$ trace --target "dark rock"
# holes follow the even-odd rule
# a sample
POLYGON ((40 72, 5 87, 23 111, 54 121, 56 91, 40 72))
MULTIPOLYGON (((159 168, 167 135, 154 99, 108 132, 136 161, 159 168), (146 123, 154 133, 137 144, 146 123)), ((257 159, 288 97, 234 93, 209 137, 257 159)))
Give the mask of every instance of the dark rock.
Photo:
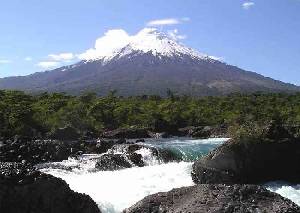
POLYGON ((224 185, 202 184, 204 185, 199 185, 174 189, 168 192, 163 193, 159 193, 145 197, 145 198, 129 208, 124 210, 124 213, 172 213, 195 212, 203 213, 210 212, 222 212, 226 213, 239 212, 244 213, 261 212, 284 213, 296 213, 300 212, 300 207, 289 200, 267 190, 262 187, 253 185, 224 185))
POLYGON ((193 133, 197 127, 191 126, 187 126, 189 127, 179 128, 178 130, 179 136, 182 136, 191 137, 193 133))
POLYGON ((103 138, 112 138, 110 139, 119 138, 133 139, 140 138, 149 138, 148 129, 144 128, 139 128, 133 127, 131 128, 123 128, 117 129, 110 131, 104 132, 102 135, 103 138))
POLYGON ((109 150, 108 150, 107 154, 100 156, 96 164, 96 169, 107 171, 117 170, 126 168, 130 168, 136 166, 141 167, 146 165, 146 162, 143 161, 143 156, 139 153, 137 151, 144 149, 148 150, 150 154, 157 158, 158 160, 162 160, 164 162, 176 161, 180 160, 175 154, 168 150, 163 149, 159 149, 152 147, 140 144, 116 144, 109 150))
POLYGON ((75 140, 79 139, 80 135, 76 129, 72 127, 68 126, 66 127, 56 129, 52 132, 49 134, 49 138, 57 140, 75 140))
POLYGON ((143 149, 147 149, 151 151, 153 155, 158 156, 158 150, 156 148, 148 146, 141 144, 117 144, 113 146, 112 147, 108 152, 113 154, 114 153, 119 153, 130 154, 136 152, 138 150, 143 149))
POLYGON ((182 158, 178 156, 173 152, 171 150, 165 149, 159 149, 157 150, 158 156, 158 158, 162 160, 165 163, 171 162, 175 162, 175 161, 177 162, 182 160, 182 158))
POLYGON ((168 133, 166 132, 151 132, 149 131, 148 133, 151 138, 158 138, 156 139, 161 138, 168 138, 172 136, 168 133))
POLYGON ((127 157, 135 166, 142 167, 145 165, 143 161, 142 156, 141 154, 133 153, 129 154, 128 153, 127 157))
POLYGON ((191 126, 178 129, 178 136, 182 136, 198 138, 204 138, 202 139, 213 137, 228 137, 227 128, 227 127, 223 125, 220 125, 216 126, 197 126, 199 127, 191 126))
POLYGON ((194 130, 191 135, 192 137, 199 138, 207 138, 211 137, 212 133, 212 127, 208 126, 203 126, 205 127, 199 127, 194 130))
POLYGON ((192 175, 194 182, 199 183, 258 183, 276 180, 281 180, 299 183, 300 181, 300 141, 290 139, 271 140, 263 140, 261 141, 251 142, 230 140, 193 164, 193 168, 192 175))
POLYGON ((21 162, 22 160, 26 160, 29 163, 35 164, 44 162, 59 161, 68 159, 68 157, 84 153, 91 154, 100 154, 105 152, 113 146, 117 142, 100 139, 102 140, 93 140, 85 142, 77 141, 64 141, 50 140, 32 140, 10 143, 5 144, 0 147, 0 161, 7 162, 21 162))
POLYGON ((128 159, 126 155, 122 154, 104 154, 98 159, 96 164, 95 167, 96 169, 104 171, 110 171, 123 169, 132 167, 132 165, 128 159))
POLYGON ((27 212, 34 213, 34 212, 49 213, 100 213, 100 211, 95 203, 89 196, 72 191, 67 184, 67 183, 60 179, 52 176, 44 174, 25 164, 11 163, 2 163, 0 165, 0 212, 11 213, 22 213, 27 212))

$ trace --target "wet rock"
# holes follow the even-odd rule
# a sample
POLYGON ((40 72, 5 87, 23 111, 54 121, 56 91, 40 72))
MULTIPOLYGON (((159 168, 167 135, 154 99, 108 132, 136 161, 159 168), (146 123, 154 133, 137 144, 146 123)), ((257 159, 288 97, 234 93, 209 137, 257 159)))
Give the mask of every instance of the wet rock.
POLYGON ((261 139, 261 141, 251 141, 251 142, 231 140, 227 142, 193 164, 193 168, 192 175, 194 182, 199 183, 259 183, 276 180, 280 180, 299 183, 300 181, 300 169, 299 165, 300 161, 300 140, 287 139, 269 140, 261 139))
POLYGON ((184 187, 176 189, 163 193, 159 193, 145 197, 145 198, 129 208, 124 210, 124 213, 156 213, 160 212, 167 213, 197 212, 201 213, 212 212, 243 212, 247 213, 258 212, 289 213, 295 213, 300 212, 300 207, 289 200, 284 198, 277 194, 268 191, 262 187, 253 185, 222 185, 205 184, 188 187, 184 187))
POLYGON ((177 162, 182 160, 182 158, 177 156, 175 153, 170 150, 166 149, 158 149, 157 154, 158 152, 158 158, 162 160, 164 163, 173 162, 177 162))
POLYGON ((113 146, 112 147, 110 150, 107 151, 110 153, 119 153, 130 154, 142 149, 146 149, 150 151, 149 152, 153 153, 153 155, 158 156, 158 150, 156 148, 148 146, 141 144, 117 144, 113 146))
POLYGON ((11 163, 6 163, 0 162, 0 212, 11 213, 37 212, 50 213, 100 213, 100 211, 95 203, 89 196, 72 191, 67 184, 67 183, 60 179, 52 176, 44 174, 25 164, 11 163))
POLYGON ((132 153, 128 155, 127 156, 127 157, 135 166, 142 167, 146 164, 143 162, 142 155, 137 153, 132 153))
POLYGON ((118 142, 110 140, 106 140, 100 139, 102 140, 78 141, 68 141, 46 140, 32 140, 9 143, 7 143, 0 147, 0 161, 7 162, 22 162, 20 161, 25 160, 29 163, 35 164, 44 162, 59 161, 65 160, 69 157, 79 155, 83 153, 90 154, 100 154, 105 152, 118 142))
POLYGON ((95 168, 102 171, 111 171, 123 169, 127 168, 131 168, 133 166, 130 162, 126 155, 122 154, 105 154, 98 158, 95 168))

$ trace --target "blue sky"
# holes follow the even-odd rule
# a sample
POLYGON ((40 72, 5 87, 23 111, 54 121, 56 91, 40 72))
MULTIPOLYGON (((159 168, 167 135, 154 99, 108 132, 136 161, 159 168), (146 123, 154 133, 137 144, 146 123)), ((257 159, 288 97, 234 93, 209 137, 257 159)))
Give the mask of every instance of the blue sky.
POLYGON ((155 26, 165 31, 177 29, 179 33, 185 37, 181 42, 201 52, 221 58, 228 63, 280 80, 300 85, 300 0, 171 0, 54 0, 48 1, 32 0, 2 0, 0 4, 0 77, 28 74, 49 69, 66 64, 71 64, 79 60, 76 56, 95 46, 96 39, 101 37, 110 29, 123 29, 129 34, 135 34, 154 20, 163 20, 155 26))

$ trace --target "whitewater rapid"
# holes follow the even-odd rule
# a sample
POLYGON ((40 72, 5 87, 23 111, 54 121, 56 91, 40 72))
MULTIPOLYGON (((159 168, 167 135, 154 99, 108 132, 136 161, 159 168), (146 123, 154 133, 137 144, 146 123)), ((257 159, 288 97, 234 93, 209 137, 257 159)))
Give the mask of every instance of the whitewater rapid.
MULTIPOLYGON (((195 140, 184 138, 175 138, 171 139, 164 139, 148 140, 142 144, 158 148, 170 150, 184 160, 180 162, 164 163, 155 157, 146 148, 136 151, 143 156, 143 161, 147 163, 145 167, 136 167, 114 171, 99 171, 95 170, 95 165, 97 158, 101 155, 84 155, 80 158, 76 159, 72 158, 62 162, 44 164, 40 166, 40 170, 44 172, 60 178, 66 181, 72 190, 82 193, 88 194, 96 202, 103 213, 119 213, 131 206, 146 196, 159 192, 165 192, 175 188, 194 185, 191 177, 192 161, 196 160, 199 156, 203 156, 213 149, 225 142, 228 138, 218 139, 195 140)), ((273 182, 265 185, 268 189, 290 199, 300 206, 300 185, 293 186, 285 183, 273 182)))

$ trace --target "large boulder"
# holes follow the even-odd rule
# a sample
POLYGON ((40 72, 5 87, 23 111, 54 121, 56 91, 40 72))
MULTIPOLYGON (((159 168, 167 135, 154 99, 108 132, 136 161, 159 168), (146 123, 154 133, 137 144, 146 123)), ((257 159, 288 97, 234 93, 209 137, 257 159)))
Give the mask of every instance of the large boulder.
POLYGON ((300 212, 300 207, 289 200, 284 198, 279 195, 266 190, 262 187, 254 185, 222 185, 204 184, 188 187, 184 187, 172 190, 168 192, 154 194, 146 197, 131 207, 124 210, 124 213, 156 213, 160 212, 169 213, 196 212, 200 213, 213 212, 256 212, 288 213, 295 213, 300 212))
POLYGON ((195 162, 193 166, 192 176, 195 183, 259 183, 276 180, 281 180, 299 183, 300 181, 300 141, 295 139, 279 139, 275 140, 267 139, 257 139, 257 141, 230 140, 225 143, 204 157, 195 162))
POLYGON ((2 163, 0 165, 0 212, 11 213, 23 213, 25 212, 36 213, 34 212, 43 213, 100 213, 100 211, 96 204, 89 196, 72 191, 69 187, 67 183, 60 179, 49 175, 47 175, 35 170, 31 167, 27 165, 15 163, 2 163))
POLYGON ((104 132, 102 135, 103 138, 119 139, 120 138, 132 139, 141 138, 149 138, 148 129, 144 128, 140 128, 133 127, 129 128, 121 128, 109 131, 104 132))
POLYGON ((95 167, 96 169, 104 171, 110 171, 123 169, 128 168, 130 168, 134 166, 144 166, 144 164, 142 160, 142 156, 140 154, 134 153, 130 153, 132 154, 105 154, 100 157, 97 161, 95 167))
POLYGON ((160 149, 153 147, 141 144, 116 144, 109 149, 107 153, 102 155, 99 157, 95 166, 96 169, 106 171, 110 171, 134 167, 141 167, 147 165, 155 160, 167 163, 168 162, 181 160, 172 151, 164 149, 160 149))
POLYGON ((170 162, 178 161, 183 160, 173 152, 171 150, 160 148, 158 148, 142 144, 118 144, 116 145, 115 145, 107 152, 112 153, 120 153, 131 154, 136 152, 141 153, 142 153, 145 155, 150 155, 165 163, 170 162))

